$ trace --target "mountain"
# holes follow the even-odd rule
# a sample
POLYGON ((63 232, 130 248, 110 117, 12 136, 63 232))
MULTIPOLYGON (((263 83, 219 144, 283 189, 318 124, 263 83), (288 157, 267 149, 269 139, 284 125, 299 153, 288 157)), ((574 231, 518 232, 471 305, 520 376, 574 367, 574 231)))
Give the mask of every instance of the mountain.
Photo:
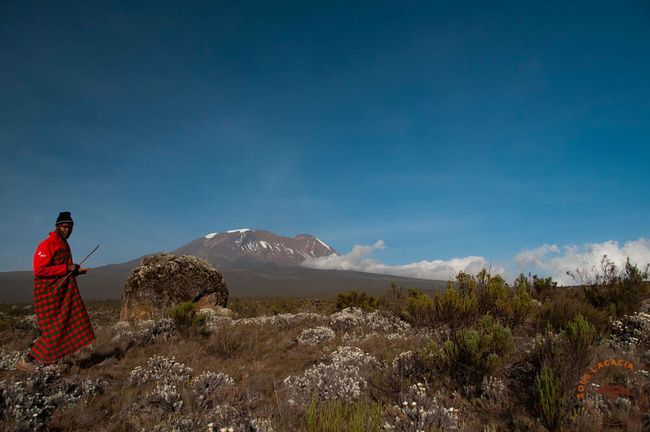
POLYGON ((204 259, 217 268, 224 266, 234 268, 293 267, 299 266, 306 260, 311 260, 338 254, 338 252, 314 236, 307 234, 301 234, 292 238, 279 236, 264 230, 237 229, 221 233, 212 233, 191 242, 173 251, 174 255, 191 255, 204 259))
MULTIPOLYGON (((294 237, 284 237, 262 230, 239 229, 220 233, 211 233, 170 252, 176 255, 191 255, 204 259, 217 268, 225 277, 231 297, 312 297, 335 296, 340 292, 347 292, 351 290, 364 291, 374 295, 384 294, 393 280, 405 288, 415 287, 426 293, 445 288, 447 282, 350 271, 309 269, 301 266, 304 261, 340 254, 313 235, 301 234, 294 237)), ((142 257, 131 261, 92 268, 87 275, 79 276, 78 281, 83 299, 121 299, 126 278, 130 271, 141 263, 142 257)), ((32 302, 33 275, 31 271, 0 272, 0 303, 32 302)))

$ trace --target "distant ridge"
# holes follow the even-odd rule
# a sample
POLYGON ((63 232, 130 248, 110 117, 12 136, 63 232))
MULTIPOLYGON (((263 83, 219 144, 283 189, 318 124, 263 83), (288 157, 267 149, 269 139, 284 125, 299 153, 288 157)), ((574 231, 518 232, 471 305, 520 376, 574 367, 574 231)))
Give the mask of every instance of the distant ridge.
MULTIPOLYGON (((309 234, 299 234, 292 238, 279 236, 265 230, 238 229, 219 233, 211 233, 190 242, 171 252, 176 255, 191 255, 204 259, 217 268, 225 277, 231 297, 328 297, 352 290, 365 291, 374 295, 383 294, 393 280, 405 288, 415 287, 427 293, 446 288, 446 281, 427 280, 388 275, 348 271, 311 269, 300 266, 305 261, 340 254, 324 242, 309 234)), ((131 261, 92 268, 87 275, 78 277, 82 298, 100 300, 121 298, 126 278, 130 271, 141 263, 142 257, 131 261)), ((29 271, 0 272, 0 303, 31 303, 33 294, 33 273, 29 271)))

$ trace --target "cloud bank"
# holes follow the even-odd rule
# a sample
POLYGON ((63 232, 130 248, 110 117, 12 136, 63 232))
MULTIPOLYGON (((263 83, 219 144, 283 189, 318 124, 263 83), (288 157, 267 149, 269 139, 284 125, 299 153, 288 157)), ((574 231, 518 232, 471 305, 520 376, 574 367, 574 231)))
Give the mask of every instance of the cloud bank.
POLYGON ((589 273, 593 267, 599 265, 604 255, 614 262, 619 268, 623 267, 628 256, 633 263, 643 267, 650 262, 650 240, 643 238, 625 243, 621 248, 616 241, 588 244, 581 247, 570 245, 559 247, 555 245, 544 245, 536 249, 523 251, 514 257, 512 269, 496 266, 482 256, 471 256, 451 259, 447 261, 439 260, 414 262, 410 264, 390 266, 368 257, 373 251, 385 249, 386 245, 381 239, 373 245, 357 245, 347 254, 304 261, 303 266, 318 269, 331 269, 356 271, 425 279, 446 280, 453 279, 459 271, 465 271, 474 275, 484 268, 489 268, 492 274, 499 273, 511 281, 512 276, 522 272, 536 274, 541 277, 551 277, 561 285, 572 285, 576 282, 565 272, 578 270, 589 273))
POLYGON ((576 268, 582 272, 591 272, 593 267, 599 265, 604 255, 620 268, 624 266, 628 256, 633 264, 643 267, 650 262, 650 240, 643 238, 633 241, 628 241, 621 248, 617 241, 609 241, 602 243, 585 244, 582 248, 574 245, 566 245, 561 248, 556 245, 544 245, 536 249, 524 251, 513 257, 519 271, 530 271, 539 270, 538 275, 545 277, 551 276, 560 285, 571 285, 576 283, 566 272, 568 271, 575 272, 576 268))
POLYGON ((462 258, 455 258, 448 261, 437 260, 429 261, 422 261, 404 265, 389 266, 378 261, 378 260, 366 258, 374 250, 387 248, 383 241, 379 240, 373 246, 355 246, 350 253, 344 255, 324 257, 314 260, 308 260, 303 263, 304 266, 319 269, 326 269, 347 270, 425 279, 446 280, 453 279, 457 273, 463 270, 472 274, 478 273, 481 269, 490 267, 493 274, 499 273, 503 274, 506 269, 493 267, 485 258, 477 256, 470 256, 462 258))

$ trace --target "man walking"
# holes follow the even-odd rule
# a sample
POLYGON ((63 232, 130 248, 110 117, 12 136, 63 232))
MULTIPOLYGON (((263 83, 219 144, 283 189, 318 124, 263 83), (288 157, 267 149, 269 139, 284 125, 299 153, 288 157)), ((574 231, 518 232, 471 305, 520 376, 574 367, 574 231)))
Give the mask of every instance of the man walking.
POLYGON ((16 366, 18 370, 34 374, 37 370, 36 361, 47 364, 52 363, 63 357, 71 354, 94 341, 95 336, 77 286, 76 275, 85 274, 86 270, 73 263, 71 252, 67 241, 73 230, 74 223, 69 212, 61 212, 56 220, 55 231, 49 233, 49 237, 39 244, 34 256, 34 307, 40 333, 27 356, 19 361, 16 366))

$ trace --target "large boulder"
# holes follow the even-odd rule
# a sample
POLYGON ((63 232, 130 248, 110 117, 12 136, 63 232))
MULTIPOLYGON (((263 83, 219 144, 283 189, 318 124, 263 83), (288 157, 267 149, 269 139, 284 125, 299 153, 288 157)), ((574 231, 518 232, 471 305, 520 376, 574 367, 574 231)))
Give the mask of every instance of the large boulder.
POLYGON ((133 269, 127 277, 122 298, 122 307, 119 320, 133 322, 160 317, 165 310, 186 302, 196 302, 198 308, 211 307, 226 307, 228 292, 226 282, 222 274, 204 260, 189 255, 177 256, 165 253, 144 257, 139 266, 133 269))

